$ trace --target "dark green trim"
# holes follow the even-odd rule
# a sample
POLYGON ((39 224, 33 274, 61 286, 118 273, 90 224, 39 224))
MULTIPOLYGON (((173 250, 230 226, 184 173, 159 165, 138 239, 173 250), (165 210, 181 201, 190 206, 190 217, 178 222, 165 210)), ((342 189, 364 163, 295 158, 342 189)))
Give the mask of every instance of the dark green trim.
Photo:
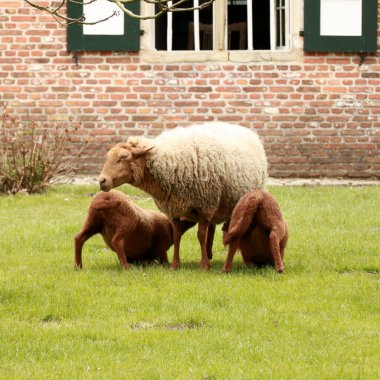
MULTIPOLYGON (((114 36, 110 35, 84 35, 82 25, 78 24, 72 24, 67 27, 67 51, 136 51, 140 51, 140 23, 139 19, 132 18, 124 13, 124 35, 118 35, 114 36)), ((81 17, 84 5, 68 1, 67 13, 69 18, 77 18, 81 17)), ((140 14, 140 0, 132 3, 128 4, 127 8, 137 14, 140 14)))
MULTIPOLYGON (((377 50, 377 0, 363 0, 362 3, 363 8, 362 13, 362 36, 320 36, 320 0, 304 0, 304 50, 307 52, 360 52, 375 53, 377 50)), ((340 15, 335 16, 340 18, 340 15)))

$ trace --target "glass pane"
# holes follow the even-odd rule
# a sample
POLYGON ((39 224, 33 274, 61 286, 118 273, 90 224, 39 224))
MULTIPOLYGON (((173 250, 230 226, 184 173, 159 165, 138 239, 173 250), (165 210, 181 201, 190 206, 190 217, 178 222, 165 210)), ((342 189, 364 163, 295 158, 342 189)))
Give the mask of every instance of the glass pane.
POLYGON ((281 45, 279 46, 284 46, 286 45, 285 40, 286 33, 285 26, 286 26, 285 21, 285 10, 286 9, 282 8, 281 13, 281 45))
MULTIPOLYGON (((212 6, 211 6, 199 12, 199 16, 200 46, 200 50, 213 50, 213 23, 212 10, 212 6)), ((206 2, 203 0, 199 2, 200 4, 206 2)))
POLYGON ((252 9, 252 13, 253 39, 253 50, 270 50, 270 1, 257 0, 253 0, 252 9))
MULTIPOLYGON (((172 12, 172 50, 194 50, 194 11, 186 11, 182 12, 172 12)), ((213 35, 212 14, 212 5, 199 11, 200 33, 200 50, 212 50, 213 35), (207 31, 203 31, 205 24, 207 31)), ((167 50, 167 22, 168 16, 164 15, 155 19, 155 46, 157 50, 167 50)), ((187 7, 193 7, 193 0, 188 0, 180 5, 182 8, 187 7)), ((207 0, 199 0, 199 4, 205 3, 207 0)), ((156 6, 156 11, 158 10, 158 6, 156 6)))
POLYGON ((276 12, 276 46, 280 46, 281 32, 281 20, 280 16, 281 14, 279 9, 277 9, 276 12))
POLYGON ((228 25, 227 40, 228 50, 247 50, 247 0, 228 0, 228 25))
POLYGON ((189 24, 193 22, 193 12, 189 11, 190 12, 173 12, 173 18, 172 49, 175 50, 194 50, 194 46, 190 47, 188 46, 189 34, 189 24))
MULTIPOLYGON (((163 16, 155 19, 155 46, 157 50, 167 50, 167 37, 166 39, 167 31, 167 17, 163 16)), ((156 12, 158 11, 158 7, 156 5, 156 12)))

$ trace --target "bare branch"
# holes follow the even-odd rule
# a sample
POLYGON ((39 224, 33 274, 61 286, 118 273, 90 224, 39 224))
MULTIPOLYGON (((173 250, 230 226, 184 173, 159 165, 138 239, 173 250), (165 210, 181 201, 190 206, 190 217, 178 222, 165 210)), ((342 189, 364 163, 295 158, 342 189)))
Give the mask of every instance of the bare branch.
MULTIPOLYGON (((42 6, 35 3, 29 0, 23 0, 28 4, 33 7, 37 9, 48 13, 52 15, 52 16, 59 24, 63 26, 67 26, 72 24, 89 25, 94 25, 108 20, 112 17, 116 15, 116 12, 114 12, 109 16, 102 19, 97 20, 93 22, 86 22, 83 14, 77 18, 72 18, 68 17, 64 14, 60 13, 59 12, 63 6, 67 1, 73 2, 80 4, 84 4, 73 0, 62 0, 61 4, 56 7, 42 6)), ((94 2, 98 0, 91 0, 85 4, 89 4, 94 2)))
MULTIPOLYGON (((196 7, 192 6, 183 6, 185 2, 189 4, 189 0, 111 0, 106 0, 117 5, 123 13, 129 16, 129 17, 142 20, 153 19, 160 17, 160 16, 169 12, 184 12, 204 9, 212 4, 215 0, 208 0, 196 7), (159 10, 152 15, 143 15, 135 13, 124 7, 128 4, 134 3, 137 1, 145 2, 145 3, 157 5, 159 10)), ((77 18, 69 18, 63 10, 65 5, 69 2, 84 5, 90 5, 98 0, 59 0, 55 2, 50 6, 45 6, 38 4, 38 2, 34 0, 23 0, 30 6, 43 12, 49 13, 60 24, 66 26, 73 24, 88 25, 94 25, 108 20, 116 15, 116 11, 107 17, 91 22, 86 21, 83 14, 77 18)))

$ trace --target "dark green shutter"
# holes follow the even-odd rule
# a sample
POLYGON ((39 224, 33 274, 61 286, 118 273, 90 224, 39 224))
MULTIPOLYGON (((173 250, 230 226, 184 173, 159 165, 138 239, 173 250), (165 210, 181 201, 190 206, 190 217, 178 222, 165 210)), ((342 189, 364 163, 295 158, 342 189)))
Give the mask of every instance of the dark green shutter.
MULTIPOLYGON (((321 36, 320 29, 320 18, 321 0, 304 0, 304 50, 307 52, 364 52, 372 53, 376 52, 377 46, 377 0, 362 0, 362 36, 321 36)), ((337 13, 336 18, 343 17, 337 13)))
MULTIPOLYGON (((83 35, 83 26, 79 24, 72 24, 67 27, 67 51, 139 51, 140 47, 140 20, 136 19, 124 14, 124 35, 83 35)), ((83 1, 81 0, 82 4, 76 2, 68 1, 67 6, 67 13, 69 18, 80 18, 83 12, 83 1)), ((140 1, 136 1, 125 6, 130 10, 136 14, 140 13, 140 1)))

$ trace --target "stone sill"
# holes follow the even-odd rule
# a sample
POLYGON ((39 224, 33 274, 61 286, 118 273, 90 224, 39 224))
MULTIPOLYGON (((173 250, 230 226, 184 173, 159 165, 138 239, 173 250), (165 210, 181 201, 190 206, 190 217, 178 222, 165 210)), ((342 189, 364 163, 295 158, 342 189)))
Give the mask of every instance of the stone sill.
POLYGON ((237 63, 260 62, 288 62, 299 61, 300 57, 299 53, 295 51, 289 52, 291 51, 258 51, 206 51, 162 51, 140 50, 139 57, 142 62, 153 63, 180 63, 203 62, 230 62, 237 63))

